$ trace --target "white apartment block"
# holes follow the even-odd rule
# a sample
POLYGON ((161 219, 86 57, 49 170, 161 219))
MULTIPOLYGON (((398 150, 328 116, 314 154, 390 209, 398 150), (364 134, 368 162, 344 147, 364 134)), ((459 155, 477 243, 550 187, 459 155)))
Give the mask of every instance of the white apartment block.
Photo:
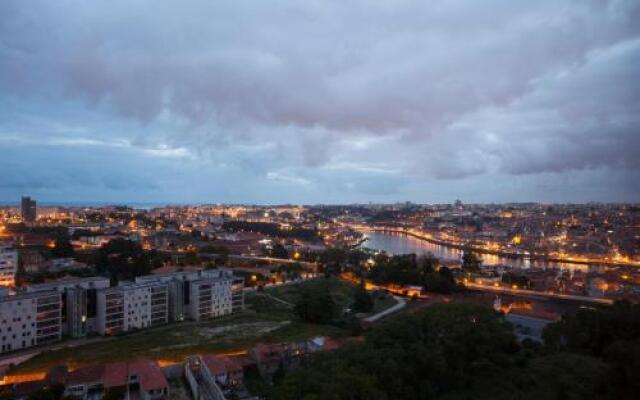
POLYGON ((18 252, 11 245, 5 244, 0 243, 0 286, 14 286, 15 282, 15 277, 17 269, 18 263, 18 252))
POLYGON ((190 282, 190 294, 189 315, 192 320, 198 321, 204 319, 214 318, 232 313, 233 309, 232 298, 232 278, 219 277, 221 278, 206 278, 190 282))
POLYGON ((233 271, 226 269, 216 269, 212 270, 205 270, 200 272, 203 279, 210 279, 228 281, 225 285, 231 285, 231 298, 232 312, 240 311, 244 309, 244 279, 233 275, 233 271))
POLYGON ((169 304, 169 319, 172 321, 183 321, 186 317, 187 309, 189 302, 189 282, 199 279, 200 275, 199 272, 175 272, 171 273, 141 276, 135 279, 136 283, 146 283, 159 282, 167 284, 168 288, 169 304))
POLYGON ((54 291, 27 293, 0 297, 0 353, 8 352, 42 344, 53 342, 61 339, 61 314, 62 304, 61 293, 54 291))
POLYGON ((97 291, 103 289, 110 287, 110 282, 108 278, 100 277, 88 277, 86 278, 77 278, 63 281, 30 285, 26 287, 26 292, 57 291, 61 293, 63 305, 62 314, 62 334, 73 337, 80 337, 96 333, 97 300, 97 291))
POLYGON ((244 280, 234 276, 231 270, 223 269, 215 269, 196 272, 179 272, 144 276, 136 278, 136 283, 151 282, 162 282, 168 284, 169 296, 169 315, 171 321, 180 321, 188 318, 195 320, 214 317, 220 315, 225 315, 229 313, 225 307, 230 303, 232 313, 244 309, 244 280), (210 302, 208 314, 206 316, 198 311, 208 298, 210 302), (210 296, 203 294, 208 288, 210 296))
POLYGON ((97 292, 97 332, 103 335, 112 335, 136 329, 143 329, 163 324, 168 322, 168 289, 167 284, 160 282, 151 282, 149 283, 130 283, 115 287, 101 290, 97 292))

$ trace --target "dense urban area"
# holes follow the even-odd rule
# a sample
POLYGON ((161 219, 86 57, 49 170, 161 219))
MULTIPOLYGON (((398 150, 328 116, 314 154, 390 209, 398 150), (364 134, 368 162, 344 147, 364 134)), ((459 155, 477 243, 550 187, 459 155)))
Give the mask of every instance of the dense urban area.
POLYGON ((20 204, 0 207, 0 398, 5 399, 369 399, 468 399, 591 398, 632 399, 640 389, 640 204, 454 204, 422 205, 414 203, 294 206, 205 205, 191 206, 43 206, 24 196, 20 204))

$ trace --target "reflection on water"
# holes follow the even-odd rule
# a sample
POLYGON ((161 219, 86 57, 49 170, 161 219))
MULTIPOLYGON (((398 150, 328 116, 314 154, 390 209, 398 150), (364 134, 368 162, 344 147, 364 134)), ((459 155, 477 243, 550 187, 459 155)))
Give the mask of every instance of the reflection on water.
MULTIPOLYGON (((448 260, 460 260, 462 256, 462 251, 457 249, 436 244, 407 235, 394 233, 368 232, 365 234, 368 239, 362 246, 376 250, 382 250, 392 254, 406 254, 410 253, 423 254, 430 252, 438 258, 448 260)), ((588 265, 569 263, 548 262, 523 258, 508 258, 490 254, 479 254, 482 260, 484 265, 507 265, 522 269, 535 268, 548 268, 552 267, 573 270, 580 270, 585 272, 589 269, 588 265)))

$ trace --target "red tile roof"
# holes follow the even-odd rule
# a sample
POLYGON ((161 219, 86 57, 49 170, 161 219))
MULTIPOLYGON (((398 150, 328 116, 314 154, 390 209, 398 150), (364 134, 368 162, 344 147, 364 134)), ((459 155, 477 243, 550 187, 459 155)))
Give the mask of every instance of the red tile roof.
POLYGON ((120 362, 80 368, 69 373, 67 380, 67 384, 88 384, 101 382, 105 388, 121 387, 128 385, 129 377, 135 374, 143 389, 147 391, 168 388, 168 383, 161 369, 155 361, 145 360, 140 360, 132 362, 120 362))
POLYGON ((126 362, 120 362, 116 363, 111 363, 106 366, 103 377, 103 384, 105 388, 109 388, 116 387, 126 386, 128 382, 128 366, 126 362))
POLYGON ((243 367, 241 363, 240 363, 235 359, 231 357, 225 356, 222 357, 222 358, 226 368, 227 372, 233 372, 242 371, 243 367))
POLYGON ((67 380, 67 385, 88 384, 97 382, 101 382, 103 378, 105 367, 104 365, 100 365, 96 366, 84 367, 71 371, 68 375, 67 380))
POLYGON ((63 384, 67 382, 68 371, 66 365, 60 365, 52 367, 47 373, 46 380, 48 383, 53 385, 58 384, 63 384))
POLYGON ((205 364, 209 370, 212 375, 217 375, 222 374, 227 372, 225 364, 222 359, 215 355, 206 355, 202 357, 205 364))
POLYGON ((253 351, 258 362, 262 363, 277 362, 284 358, 284 349, 279 345, 268 345, 260 343, 253 348, 253 351))
POLYGON ((129 375, 137 375, 142 388, 146 391, 168 388, 168 382, 163 372, 155 361, 145 360, 140 360, 130 363, 129 364, 129 375))
POLYGON ((236 362, 243 368, 249 367, 250 366, 255 365, 255 360, 253 360, 251 356, 247 354, 243 354, 239 355, 235 355, 230 357, 236 362))
POLYGON ((325 351, 329 351, 338 349, 340 347, 340 343, 337 341, 330 338, 325 338, 324 344, 322 350, 325 351))

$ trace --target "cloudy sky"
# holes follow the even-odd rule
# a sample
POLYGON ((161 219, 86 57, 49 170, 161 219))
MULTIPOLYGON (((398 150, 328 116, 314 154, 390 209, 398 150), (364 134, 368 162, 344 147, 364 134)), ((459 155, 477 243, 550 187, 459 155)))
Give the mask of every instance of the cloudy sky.
POLYGON ((67 1, 1 0, 0 5, 0 201, 14 201, 26 193, 42 201, 319 203, 416 201, 435 202, 572 201, 640 201, 640 1, 483 0, 411 1, 282 0, 260 1, 67 1))

